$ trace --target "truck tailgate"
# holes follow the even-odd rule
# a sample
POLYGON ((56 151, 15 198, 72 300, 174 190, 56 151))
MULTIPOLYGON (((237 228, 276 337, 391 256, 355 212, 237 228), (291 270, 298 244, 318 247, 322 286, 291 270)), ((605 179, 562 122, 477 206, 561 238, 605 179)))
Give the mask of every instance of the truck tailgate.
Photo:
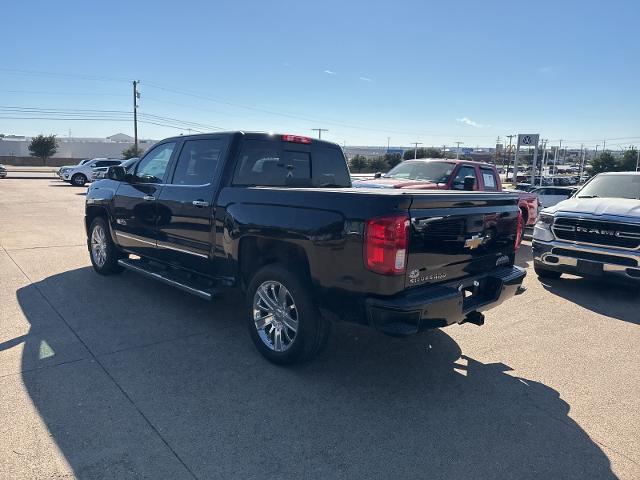
POLYGON ((414 194, 410 208, 410 233, 405 286, 409 287, 446 282, 489 271, 500 266, 512 264, 515 253, 515 241, 518 223, 518 197, 512 194, 463 192, 454 196, 451 192, 447 195, 414 194))

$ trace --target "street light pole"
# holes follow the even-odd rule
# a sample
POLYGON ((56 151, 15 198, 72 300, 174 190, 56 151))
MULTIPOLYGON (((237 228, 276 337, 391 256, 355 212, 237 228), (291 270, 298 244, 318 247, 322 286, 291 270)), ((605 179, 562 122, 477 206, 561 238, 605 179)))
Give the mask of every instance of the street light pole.
POLYGON ((507 169, 506 173, 505 180, 508 180, 509 178, 508 172, 511 160, 512 142, 512 138, 516 135, 506 135, 509 139, 509 144, 507 156, 507 169))

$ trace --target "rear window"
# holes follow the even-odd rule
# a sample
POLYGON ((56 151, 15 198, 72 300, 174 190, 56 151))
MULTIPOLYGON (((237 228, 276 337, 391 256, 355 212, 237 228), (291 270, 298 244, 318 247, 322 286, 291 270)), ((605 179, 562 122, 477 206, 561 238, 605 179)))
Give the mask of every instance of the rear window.
POLYGON ((285 142, 254 140, 247 140, 243 146, 236 167, 233 180, 233 185, 324 187, 350 187, 350 177, 342 151, 338 148, 327 145, 299 145, 285 142))
POLYGON ((493 171, 494 170, 486 169, 482 168, 481 170, 483 179, 484 187, 485 191, 497 191, 497 180, 493 171))

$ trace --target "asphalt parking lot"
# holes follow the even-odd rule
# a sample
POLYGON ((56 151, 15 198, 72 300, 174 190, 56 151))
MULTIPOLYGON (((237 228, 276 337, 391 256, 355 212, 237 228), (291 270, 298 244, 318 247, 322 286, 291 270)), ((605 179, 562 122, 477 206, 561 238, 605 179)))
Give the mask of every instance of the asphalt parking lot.
MULTIPOLYGON (((395 339, 352 325, 335 325, 327 350, 313 363, 287 369, 268 364, 251 345, 239 307, 240 297, 231 295, 211 303, 127 272, 119 276, 101 277, 91 270, 82 221, 85 188, 72 187, 52 178, 0 180, 0 479, 49 478, 348 478, 509 478, 640 478, 640 300, 637 290, 570 277, 540 284, 530 268, 526 293, 489 312, 485 326, 456 326, 407 339, 395 339)), ((518 254, 521 266, 532 266, 527 242, 518 254)))

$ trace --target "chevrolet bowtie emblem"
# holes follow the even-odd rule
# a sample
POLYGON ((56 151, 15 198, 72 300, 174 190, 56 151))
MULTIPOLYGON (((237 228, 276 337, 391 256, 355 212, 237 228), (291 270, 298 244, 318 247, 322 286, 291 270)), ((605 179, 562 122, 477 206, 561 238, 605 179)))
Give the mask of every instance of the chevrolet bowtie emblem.
POLYGON ((471 238, 466 240, 464 246, 465 248, 474 249, 475 249, 482 245, 484 241, 484 237, 478 236, 480 235, 476 235, 471 238))

